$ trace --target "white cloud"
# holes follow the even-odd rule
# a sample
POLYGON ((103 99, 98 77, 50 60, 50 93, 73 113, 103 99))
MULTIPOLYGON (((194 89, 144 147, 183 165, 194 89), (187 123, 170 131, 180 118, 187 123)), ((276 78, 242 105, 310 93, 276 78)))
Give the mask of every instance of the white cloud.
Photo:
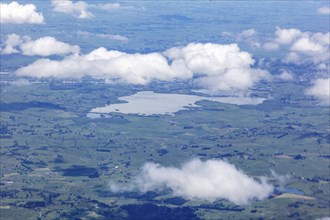
POLYGON ((290 29, 282 29, 278 27, 277 26, 275 34, 276 36, 276 37, 274 41, 279 44, 283 44, 285 45, 290 44, 296 39, 299 37, 301 37, 302 33, 300 30, 292 28, 290 29))
POLYGON ((287 175, 281 175, 277 174, 274 170, 271 170, 271 174, 274 178, 275 179, 276 179, 279 184, 279 188, 282 189, 283 189, 283 188, 290 178, 290 175, 286 174, 287 175))
POLYGON ((258 38, 258 33, 255 29, 251 28, 252 29, 247 29, 237 34, 234 34, 230 32, 222 32, 220 35, 225 38, 232 40, 236 40, 236 42, 249 44, 248 45, 253 48, 258 48, 261 46, 259 41, 258 38))
POLYGON ((300 56, 295 52, 291 52, 288 54, 287 55, 284 60, 286 63, 294 63, 298 64, 301 63, 301 58, 302 60, 301 56, 300 56))
POLYGON ((21 37, 15 34, 10 34, 12 35, 8 35, 5 43, 5 47, 2 51, 3 54, 23 53, 23 55, 36 56, 64 55, 72 53, 79 53, 80 48, 76 45, 72 45, 59 41, 53 37, 48 36, 40 38, 36 40, 31 40, 31 38, 27 36, 21 37))
POLYGON ((9 34, 11 35, 7 35, 7 38, 5 42, 5 47, 2 51, 3 54, 9 54, 18 53, 20 52, 18 48, 17 47, 23 43, 23 39, 18 35, 14 34, 9 34))
POLYGON ((126 37, 121 35, 107 34, 102 34, 92 33, 84 31, 78 31, 77 34, 81 36, 95 36, 101 38, 103 38, 111 40, 119 41, 123 42, 127 42, 129 39, 126 37))
POLYGON ((129 40, 127 37, 121 35, 105 34, 97 34, 98 37, 102 38, 106 38, 106 39, 119 41, 126 42, 129 40))
POLYGON ((16 80, 11 82, 10 84, 17 86, 28 86, 32 84, 31 82, 25 79, 18 79, 16 80))
POLYGON ((270 51, 274 51, 279 49, 279 44, 275 42, 268 42, 264 44, 263 43, 263 48, 270 51))
POLYGON ((222 31, 220 35, 224 37, 232 37, 235 35, 233 33, 225 31, 223 31, 223 33, 222 31))
POLYGON ((64 55, 72 53, 79 53, 79 46, 74 45, 74 46, 57 40, 53 37, 47 36, 38 39, 34 41, 30 41, 26 42, 21 45, 22 54, 32 56, 36 55, 41 56, 60 55, 64 55))
POLYGON ((330 43, 330 32, 326 33, 309 33, 305 32, 304 35, 306 35, 298 39, 291 45, 290 50, 292 54, 288 56, 285 60, 287 62, 297 63, 298 64, 304 62, 312 62, 315 64, 320 64, 324 62, 328 65, 329 61, 330 53, 329 49, 330 43), (296 59, 291 59, 293 55, 296 59))
POLYGON ((51 3, 52 1, 53 10, 56 12, 70 14, 78 18, 85 19, 94 17, 94 15, 90 12, 88 10, 88 5, 86 2, 82 1, 75 2, 75 3, 70 0, 52 0, 51 3))
POLYGON ((103 10, 115 10, 120 8, 122 6, 118 3, 106 3, 104 4, 90 4, 89 7, 91 7, 103 10))
POLYGON ((217 75, 224 72, 229 69, 240 68, 249 68, 254 62, 251 56, 248 52, 241 52, 239 48, 236 44, 225 45, 208 43, 207 44, 197 43, 191 43, 184 47, 176 47, 168 49, 163 53, 171 60, 179 60, 184 62, 187 67, 192 71, 196 73, 204 74, 209 75, 217 75))
POLYGON ((314 81, 312 86, 305 91, 305 94, 308 95, 314 96, 316 98, 320 101, 320 104, 325 105, 329 105, 330 103, 330 78, 319 78, 314 81))
POLYGON ((322 7, 317 10, 319 14, 323 14, 328 15, 330 14, 330 7, 328 7, 324 6, 326 7, 322 7))
POLYGON ((304 37, 306 38, 301 38, 295 42, 294 43, 291 47, 292 52, 293 51, 304 52, 318 52, 323 50, 324 49, 321 44, 318 43, 313 41, 309 38, 308 38, 304 37))
POLYGON ((259 199, 259 200, 267 198, 273 191, 273 186, 267 183, 264 178, 261 178, 261 182, 255 180, 236 168, 235 166, 220 160, 208 160, 204 162, 198 159, 195 159, 183 164, 180 168, 170 167, 164 167, 158 164, 152 163, 146 163, 142 168, 139 174, 131 184, 127 186, 119 185, 115 183, 110 183, 110 190, 114 192, 129 191, 139 191, 144 193, 148 191, 161 191, 165 189, 170 189, 175 196, 180 196, 190 200, 199 200, 213 202, 218 200, 225 199, 236 204, 246 204, 254 199, 259 199))
POLYGON ((30 4, 22 5, 15 1, 8 4, 4 3, 0 3, 0 23, 12 23, 21 24, 25 23, 36 24, 43 24, 44 22, 44 18, 42 14, 43 13, 39 13, 36 11, 36 7, 34 4, 30 4))
POLYGON ((234 68, 228 70, 222 74, 204 77, 197 79, 201 86, 209 89, 208 93, 213 94, 217 94, 218 91, 224 91, 236 94, 237 95, 246 95, 247 90, 253 86, 254 84, 262 79, 270 79, 268 72, 259 69, 243 68, 234 68))
POLYGON ((93 8, 103 10, 113 10, 121 8, 119 3, 115 3, 95 4, 89 4, 83 1, 72 2, 71 0, 50 0, 52 1, 53 11, 61 13, 70 14, 78 18, 82 19, 86 19, 93 18, 94 14, 88 10, 90 9, 88 8, 93 8))
POLYGON ((275 38, 272 40, 263 44, 263 48, 270 51, 274 50, 278 50, 281 46, 285 46, 284 50, 287 49, 288 53, 283 62, 299 64, 305 62, 311 62, 315 64, 320 64, 324 62, 326 63, 329 62, 329 58, 330 54, 329 52, 330 38, 330 32, 326 33, 319 33, 303 32, 297 29, 282 29, 277 27, 275 34, 275 38))
POLYGON ((258 33, 253 29, 247 29, 243 31, 238 35, 238 38, 246 38, 251 37, 256 35, 258 33))
POLYGON ((281 80, 287 81, 290 81, 294 79, 294 77, 292 73, 285 70, 282 70, 280 74, 273 77, 280 79, 281 80))
POLYGON ((25 75, 35 77, 79 78, 85 76, 89 76, 110 81, 116 81, 134 84, 146 84, 153 80, 158 80, 169 81, 177 79, 187 79, 198 78, 197 81, 203 87, 211 91, 223 91, 242 94, 260 80, 266 79, 270 76, 268 72, 260 69, 256 69, 250 68, 254 61, 249 53, 240 51, 239 47, 235 44, 227 45, 213 44, 209 43, 205 44, 192 43, 184 47, 174 47, 162 53, 136 54, 130 54, 118 51, 109 51, 104 48, 99 48, 85 55, 79 55, 69 56, 60 61, 56 61, 45 59, 38 60, 28 66, 18 69, 16 73, 19 75, 25 75))
POLYGON ((276 27, 275 36, 275 38, 271 41, 264 44, 263 47, 267 50, 278 50, 281 44, 282 45, 288 45, 292 44, 292 42, 302 35, 302 32, 300 30, 296 29, 282 29, 278 27, 276 27))
POLYGON ((258 34, 256 30, 254 29, 247 29, 245 30, 244 30, 240 33, 237 36, 236 40, 239 42, 245 42, 249 45, 254 48, 259 48, 260 46, 260 44, 258 40, 257 35, 258 34))
POLYGON ((225 45, 206 43, 208 44, 199 44, 193 43, 183 47, 179 47, 171 48, 163 53, 171 60, 183 62, 186 67, 195 74, 200 74, 205 75, 197 80, 204 87, 208 88, 212 94, 217 91, 229 91, 237 93, 243 92, 254 85, 253 84, 261 80, 269 78, 269 73, 263 70, 250 68, 254 63, 254 61, 249 53, 241 51, 236 44, 225 45))
POLYGON ((175 64, 173 65, 169 65, 165 57, 158 53, 142 54, 129 54, 118 51, 108 51, 104 48, 98 48, 90 53, 82 56, 76 55, 67 57, 61 61, 54 61, 47 59, 41 59, 36 61, 30 65, 22 68, 17 71, 17 74, 22 75, 27 75, 35 77, 79 78, 88 75, 95 78, 104 79, 111 81, 117 81, 135 84, 148 84, 152 79, 167 80, 171 80, 175 78, 185 78, 188 71, 179 71, 175 64), (41 67, 43 71, 39 71, 41 67))

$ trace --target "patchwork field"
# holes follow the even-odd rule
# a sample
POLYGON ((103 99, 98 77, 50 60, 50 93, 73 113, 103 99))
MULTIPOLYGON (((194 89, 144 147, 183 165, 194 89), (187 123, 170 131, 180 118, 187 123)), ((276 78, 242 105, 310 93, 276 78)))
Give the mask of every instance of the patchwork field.
MULTIPOLYGON (((7 83, 1 83, 1 198, 0 202, 1 218, 6 219, 138 219, 139 213, 144 213, 144 219, 188 219, 291 219, 313 219, 329 215, 330 190, 329 167, 329 109, 325 107, 315 107, 316 101, 302 95, 303 86, 298 84, 273 83, 265 88, 270 97, 266 96, 264 90, 254 90, 254 96, 268 99, 260 105, 234 105, 211 101, 197 101, 198 107, 180 111, 172 115, 158 115, 142 116, 134 114, 109 113, 108 117, 91 119, 86 116, 91 109, 111 103, 117 103, 120 97, 151 89, 150 87, 136 87, 85 82, 68 84, 54 83, 35 83, 25 86, 18 86, 7 83), (152 191, 147 193, 131 192, 111 192, 109 184, 114 183, 124 186, 129 185, 146 162, 154 162, 166 166, 178 167, 183 163, 194 158, 224 160, 232 164, 248 175, 257 178, 265 176, 268 182, 277 188, 268 199, 261 201, 256 200, 247 205, 236 205, 226 200, 209 203, 202 201, 190 201, 172 194, 171 191, 152 191), (281 93, 283 87, 290 88, 292 95, 288 96, 281 93), (272 174, 271 170, 279 176, 287 176, 284 182, 272 174), (291 188, 291 191, 281 190, 281 187, 291 188)), ((181 88, 180 93, 189 92, 181 88)))

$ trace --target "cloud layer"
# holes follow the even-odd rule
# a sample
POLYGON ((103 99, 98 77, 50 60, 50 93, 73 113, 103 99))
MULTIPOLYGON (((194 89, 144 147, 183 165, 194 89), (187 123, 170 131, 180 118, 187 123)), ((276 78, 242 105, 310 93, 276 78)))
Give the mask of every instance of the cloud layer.
POLYGON ((187 80, 197 78, 196 81, 200 86, 212 92, 223 91, 234 93, 244 93, 258 81, 269 78, 270 74, 266 71, 252 68, 254 61, 249 53, 240 51, 239 47, 235 44, 228 45, 192 43, 184 47, 177 47, 171 48, 162 53, 134 54, 100 48, 94 50, 88 54, 84 55, 75 55, 66 57, 62 60, 58 61, 46 59, 40 59, 29 65, 18 69, 16 74, 35 77, 77 78, 88 76, 99 79, 103 79, 110 82, 121 82, 133 84, 147 84, 153 80, 172 81, 176 79, 182 79, 187 80))
POLYGON ((42 14, 43 13, 39 13, 36 11, 36 7, 34 4, 30 4, 22 5, 14 1, 15 2, 8 3, 10 4, 2 3, 0 5, 0 23, 12 23, 21 24, 25 23, 36 24, 43 24, 44 22, 44 18, 42 14))
POLYGON ((330 103, 330 78, 319 78, 314 81, 312 86, 305 91, 305 94, 308 95, 314 96, 316 98, 320 101, 320 104, 325 105, 329 105, 330 103))
POLYGON ((170 189, 175 196, 180 196, 192 200, 199 200, 211 202, 222 199, 225 199, 236 204, 245 204, 254 199, 265 199, 273 192, 273 186, 269 184, 264 180, 259 182, 248 176, 234 166, 226 162, 218 160, 209 160, 204 162, 198 159, 195 159, 183 164, 181 168, 169 167, 162 167, 161 165, 153 163, 146 163, 142 168, 140 173, 132 184, 131 186, 121 186, 114 183, 110 183, 110 190, 114 192, 127 191, 132 191, 137 190, 143 193, 150 191, 160 191, 166 189, 170 189))
POLYGON ((146 84, 154 80, 171 81, 177 79, 191 79, 196 76, 199 85, 211 91, 226 91, 236 93, 245 91, 251 87, 256 82, 269 77, 269 73, 263 70, 250 68, 254 61, 249 53, 240 51, 236 44, 227 45, 213 44, 201 44, 193 43, 183 47, 174 47, 162 53, 134 54, 130 54, 118 51, 110 50, 101 47, 85 55, 75 55, 66 57, 62 60, 58 61, 46 59, 40 59, 29 65, 18 69, 16 73, 22 75, 36 77, 75 78, 80 78, 84 76, 90 76, 95 78, 113 82, 117 81, 126 83, 137 84, 146 84), (41 73, 40 68, 44 69, 41 73))
POLYGON ((31 40, 31 38, 27 36, 22 37, 18 35, 14 34, 9 34, 5 42, 5 48, 0 53, 6 54, 21 53, 28 56, 40 56, 61 55, 65 55, 73 53, 79 53, 80 49, 78 45, 72 45, 59 41, 53 37, 48 36, 40 38, 36 40, 31 40))

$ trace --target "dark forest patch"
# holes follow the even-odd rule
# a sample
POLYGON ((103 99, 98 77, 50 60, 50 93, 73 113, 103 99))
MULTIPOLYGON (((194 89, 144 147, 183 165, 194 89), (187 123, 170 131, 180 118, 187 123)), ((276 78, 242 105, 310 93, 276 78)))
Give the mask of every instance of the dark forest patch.
POLYGON ((99 177, 99 174, 97 169, 95 168, 83 166, 78 165, 74 165, 70 167, 65 169, 59 169, 58 171, 62 172, 63 174, 63 176, 71 176, 75 177, 84 176, 91 178, 95 178, 99 177))
POLYGON ((4 111, 19 111, 26 110, 30 108, 41 108, 50 109, 65 110, 65 108, 57 104, 55 104, 47 102, 32 101, 30 102, 22 102, 4 103, 0 103, 1 110, 4 111))

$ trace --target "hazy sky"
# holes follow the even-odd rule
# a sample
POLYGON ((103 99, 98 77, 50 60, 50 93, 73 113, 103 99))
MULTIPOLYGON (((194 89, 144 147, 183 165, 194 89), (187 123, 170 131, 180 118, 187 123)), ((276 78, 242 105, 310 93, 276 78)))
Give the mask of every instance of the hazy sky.
POLYGON ((307 79, 298 76, 299 80, 308 80, 313 87, 307 88, 306 94, 319 98, 322 103, 326 103, 329 96, 326 86, 329 81, 329 1, 179 1, 126 1, 120 2, 98 1, 53 1, 21 1, 17 2, 3 1, 1 8, 1 51, 2 71, 14 72, 18 76, 28 76, 36 78, 44 78, 53 77, 61 79, 71 78, 78 79, 86 76, 111 82, 145 85, 155 80, 171 82, 175 80, 193 80, 200 88, 212 94, 231 93, 238 95, 249 95, 249 90, 258 83, 264 81, 297 79, 295 72, 268 68, 269 64, 263 59, 279 62, 285 65, 309 66, 314 69, 307 79))

